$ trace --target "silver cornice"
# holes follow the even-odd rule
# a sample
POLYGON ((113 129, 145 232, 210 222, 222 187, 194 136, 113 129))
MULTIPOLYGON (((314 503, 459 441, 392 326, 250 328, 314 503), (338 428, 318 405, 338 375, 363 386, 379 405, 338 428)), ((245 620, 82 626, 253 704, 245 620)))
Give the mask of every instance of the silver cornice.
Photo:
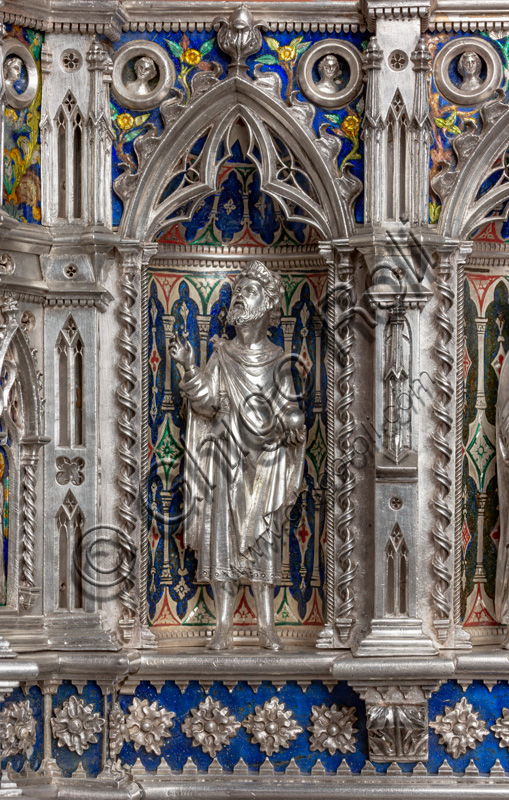
POLYGON ((83 284, 72 287, 52 284, 51 288, 42 283, 4 280, 2 282, 2 289, 11 292, 15 299, 46 306, 67 307, 95 307, 102 311, 106 309, 113 298, 107 290, 95 284, 83 284))
MULTIPOLYGON (((5 0, 0 10, 4 22, 19 24, 56 33, 80 33, 84 34, 103 33, 113 40, 118 39, 121 28, 131 31, 148 31, 211 30, 219 9, 205 0, 171 3, 158 0, 70 0, 5 0)), ((263 10, 267 15, 267 21, 271 30, 307 32, 311 30, 326 33, 365 30, 364 21, 355 1, 345 0, 339 9, 329 3, 288 2, 283 7, 277 3, 265 3, 261 9, 260 3, 246 3, 256 17, 263 10)), ((239 2, 223 2, 220 9, 226 16, 238 8, 239 2)))
MULTIPOLYGON (((4 0, 0 4, 0 19, 5 23, 17 24, 49 32, 90 34, 103 33, 113 40, 118 38, 121 30, 136 31, 190 31, 211 30, 218 8, 205 0, 182 1, 173 3, 160 0, 57 0, 4 0)), ((366 22, 354 0, 346 0, 339 5, 321 2, 288 2, 283 5, 276 3, 246 3, 256 16, 262 13, 272 31, 320 32, 327 33, 366 30, 366 22)), ((433 31, 486 30, 499 31, 509 29, 509 9, 505 0, 483 0, 481 10, 478 0, 439 0, 429 19, 429 29, 433 31)), ((237 0, 229 0, 221 5, 221 10, 226 15, 239 7, 237 0)), ((387 8, 393 4, 386 2, 387 8)))
MULTIPOLYGON (((331 32, 365 30, 364 20, 358 9, 357 3, 350 0, 344 0, 339 7, 329 3, 289 2, 283 4, 254 2, 244 4, 256 17, 263 16, 271 30, 331 32)), ((214 19, 218 16, 217 6, 203 0, 191 0, 187 2, 163 3, 159 0, 124 0, 123 9, 129 18, 124 30, 163 30, 167 31, 212 29, 214 19)), ((234 0, 221 3, 221 13, 227 16, 239 7, 239 3, 234 0)))
POLYGON ((91 674, 100 675, 103 682, 122 682, 123 691, 129 693, 130 685, 137 686, 141 680, 164 681, 196 680, 206 683, 216 680, 228 682, 244 680, 254 681, 262 679, 277 683, 285 683, 290 680, 300 680, 304 674, 307 680, 344 681, 359 684, 371 683, 375 686, 390 680, 397 685, 436 682, 455 678, 462 685, 467 685, 474 680, 481 680, 488 684, 496 681, 509 670, 509 651, 479 646, 469 651, 443 651, 437 658, 407 657, 360 658, 352 656, 348 651, 334 652, 296 649, 292 652, 259 653, 257 649, 245 647, 245 653, 238 651, 215 653, 200 650, 177 653, 128 650, 120 652, 45 652, 20 654, 16 662, 19 667, 19 681, 30 682, 31 674, 24 672, 24 665, 36 663, 39 671, 38 680, 45 681, 60 679, 88 680, 91 674))
POLYGON ((23 25, 53 33, 103 34, 114 41, 120 37, 120 33, 127 20, 122 3, 118 0, 3 0, 0 10, 4 22, 23 25))
MULTIPOLYGON (((412 779, 399 777, 399 781, 387 777, 383 784, 375 785, 367 778, 361 777, 362 785, 362 795, 360 795, 358 783, 353 781, 338 783, 337 779, 330 783, 318 783, 316 779, 306 780, 291 784, 277 783, 272 775, 266 783, 247 779, 228 782, 228 794, 232 797, 248 797, 252 800, 273 800, 302 800, 316 797, 318 793, 323 798, 347 800, 362 796, 363 800, 384 800, 389 796, 395 800, 428 800, 432 796, 434 800, 487 800, 487 798, 506 798, 507 789, 506 784, 493 785, 482 782, 472 784, 470 776, 456 784, 439 777, 431 783, 409 786, 412 779)), ((225 796, 225 780, 220 776, 215 783, 209 780, 200 784, 177 781, 171 785, 171 791, 163 784, 144 784, 144 800, 167 800, 172 797, 181 800, 199 800, 203 797, 209 800, 222 800, 225 796)), ((59 798, 68 797, 67 793, 62 795, 59 790, 59 798)))
POLYGON ((509 29, 509 8, 505 0, 483 0, 481 4, 475 0, 438 0, 435 12, 430 16, 429 29, 440 31, 478 30, 497 31, 509 29))

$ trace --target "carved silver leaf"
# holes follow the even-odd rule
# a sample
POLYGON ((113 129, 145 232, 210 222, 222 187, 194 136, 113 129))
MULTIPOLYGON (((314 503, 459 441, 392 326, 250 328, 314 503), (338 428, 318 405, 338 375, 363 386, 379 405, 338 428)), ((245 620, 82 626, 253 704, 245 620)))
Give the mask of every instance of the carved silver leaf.
POLYGON ((0 712, 0 745, 3 758, 21 753, 25 753, 31 749, 34 745, 36 740, 36 725, 29 700, 7 704, 0 712))
POLYGON ((233 715, 229 714, 229 710, 207 695, 205 701, 201 702, 197 708, 191 709, 190 714, 184 721, 182 725, 182 731, 193 740, 193 745, 201 747, 203 751, 214 757, 223 747, 228 745, 230 741, 236 734, 241 724, 233 715))
POLYGON ((355 707, 344 707, 339 710, 335 703, 330 707, 324 704, 320 706, 312 706, 311 724, 308 728, 311 734, 310 741, 310 751, 317 750, 321 752, 328 750, 331 755, 338 751, 342 753, 355 752, 356 735, 357 729, 353 727, 357 719, 355 707))
POLYGON ((368 705, 366 710, 369 752, 370 759, 374 761, 409 761, 426 760, 428 756, 428 732, 426 704, 401 704, 368 705))
POLYGON ((125 722, 127 729, 128 739, 134 743, 135 751, 143 747, 146 751, 160 755, 162 741, 169 736, 169 732, 173 725, 173 720, 175 713, 160 707, 157 701, 153 701, 150 705, 147 699, 141 700, 134 698, 125 722))
POLYGON ((95 712, 92 704, 86 704, 82 698, 72 695, 56 713, 51 722, 53 733, 59 747, 66 747, 79 755, 89 748, 90 744, 97 742, 97 735, 104 726, 104 720, 99 713, 95 712))
POLYGON ((270 700, 266 701, 263 706, 255 706, 255 714, 250 714, 242 723, 254 742, 259 744, 260 750, 270 756, 283 748, 288 748, 291 741, 295 740, 299 734, 303 732, 303 728, 295 721, 291 710, 286 710, 286 706, 275 697, 270 700))
POLYGON ((497 718, 495 725, 491 726, 491 728, 496 738, 500 739, 499 743, 499 747, 504 747, 509 748, 509 708, 502 708, 502 717, 497 718))
POLYGON ((214 25, 221 24, 216 37, 220 48, 232 57, 232 67, 246 68, 246 57, 257 52, 262 47, 263 39, 259 28, 268 26, 262 21, 255 22, 251 13, 246 7, 242 6, 234 11, 229 18, 219 17, 214 20, 214 25))
POLYGON ((125 741, 128 737, 128 731, 126 723, 126 718, 118 702, 113 702, 111 706, 109 717, 109 744, 111 757, 114 759, 119 753, 125 741))
POLYGON ((461 701, 456 704, 454 708, 445 706, 445 715, 437 715, 435 722, 430 722, 430 726, 439 736, 439 742, 445 745, 446 751, 455 759, 466 753, 467 749, 474 749, 478 742, 482 742, 485 737, 489 735, 485 721, 479 718, 479 712, 474 712, 471 704, 467 702, 466 697, 462 697, 461 701))

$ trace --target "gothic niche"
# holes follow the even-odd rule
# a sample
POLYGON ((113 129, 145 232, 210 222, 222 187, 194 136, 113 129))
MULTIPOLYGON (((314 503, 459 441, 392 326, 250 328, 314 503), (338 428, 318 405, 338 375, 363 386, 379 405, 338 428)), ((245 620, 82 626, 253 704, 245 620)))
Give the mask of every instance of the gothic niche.
MULTIPOLYGON (((184 203, 167 218, 158 237, 159 251, 150 264, 148 275, 147 417, 148 429, 147 487, 149 562, 147 595, 149 623, 160 644, 185 639, 187 643, 203 644, 215 627, 215 609, 212 589, 195 581, 196 563, 194 551, 184 548, 182 511, 184 494, 183 469, 187 409, 179 388, 180 371, 167 347, 174 332, 191 344, 197 366, 204 365, 213 352, 213 337, 233 337, 236 333, 227 321, 233 281, 242 266, 255 257, 280 274, 285 288, 281 323, 270 329, 270 339, 288 353, 299 405, 305 416, 307 436, 306 460, 300 494, 286 521, 282 550, 282 582, 274 591, 275 628, 282 639, 314 644, 324 624, 325 517, 326 489, 326 331, 323 313, 328 271, 317 249, 318 235, 305 210, 294 201, 281 202, 263 189, 262 148, 251 127, 240 118, 232 120, 216 147, 217 178, 215 190, 195 202, 184 203)), ((297 194, 317 200, 312 184, 286 143, 272 134, 277 177, 297 194)), ((164 192, 162 199, 186 190, 198 177, 204 160, 211 157, 206 134, 194 143, 164 192)), ((251 642, 256 635, 256 607, 250 586, 241 585, 236 596, 234 622, 235 644, 251 642)))
POLYGON ((0 604, 6 612, 20 607, 27 609, 31 607, 38 592, 35 560, 36 538, 36 476, 39 446, 47 442, 47 438, 40 435, 40 403, 38 379, 32 353, 29 348, 25 322, 30 318, 24 315, 19 325, 17 302, 6 292, 0 305, 0 481, 0 604), (9 502, 13 498, 21 497, 21 502, 9 502))

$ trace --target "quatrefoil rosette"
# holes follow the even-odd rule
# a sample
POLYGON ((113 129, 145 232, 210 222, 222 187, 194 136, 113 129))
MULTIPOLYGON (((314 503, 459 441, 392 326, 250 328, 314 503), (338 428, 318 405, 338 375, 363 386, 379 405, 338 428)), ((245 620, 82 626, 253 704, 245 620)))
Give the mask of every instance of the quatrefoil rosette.
POLYGON ((254 742, 259 744, 260 750, 269 756, 283 748, 288 748, 291 741, 295 740, 299 734, 303 732, 303 728, 296 722, 291 710, 287 710, 285 704, 280 702, 277 698, 273 698, 269 701, 266 701, 263 706, 255 706, 255 714, 250 714, 242 723, 254 742))
POLYGON ((97 743, 97 735, 104 726, 104 722, 99 713, 95 712, 92 704, 86 704, 82 698, 72 695, 68 700, 64 702, 62 707, 56 711, 55 717, 51 721, 51 726, 59 747, 66 747, 79 755, 83 755, 84 751, 88 749, 91 744, 97 743))
POLYGON ((148 752, 152 752, 157 755, 161 755, 161 746, 164 739, 168 738, 170 730, 173 726, 173 719, 176 714, 161 707, 156 700, 151 703, 146 699, 141 700, 135 697, 129 708, 129 714, 124 721, 127 732, 126 739, 133 742, 136 751, 143 747, 148 752))
POLYGON ((192 709, 182 724, 182 731, 191 739, 194 746, 200 746, 204 752, 214 758, 223 747, 229 745, 230 741, 236 734, 240 727, 240 723, 233 715, 229 714, 229 710, 211 697, 207 696, 205 700, 196 708, 192 709))
POLYGON ((453 707, 445 707, 445 715, 437 715, 435 721, 430 722, 430 726, 439 736, 439 743, 445 745, 446 752, 456 758, 466 753, 467 749, 474 749, 478 742, 482 742, 485 737, 489 735, 485 721, 479 718, 479 712, 474 712, 471 704, 467 701, 466 697, 462 697, 460 701, 453 707))
POLYGON ((36 739, 36 724, 30 704, 28 700, 24 701, 9 703, 0 712, 0 744, 3 757, 9 757, 21 753, 27 753, 34 746, 36 739))

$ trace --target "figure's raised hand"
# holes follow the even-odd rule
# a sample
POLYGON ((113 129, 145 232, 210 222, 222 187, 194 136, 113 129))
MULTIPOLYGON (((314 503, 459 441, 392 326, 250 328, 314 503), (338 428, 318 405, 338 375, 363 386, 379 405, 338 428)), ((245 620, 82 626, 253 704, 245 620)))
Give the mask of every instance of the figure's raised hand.
POLYGON ((183 339, 178 333, 174 333, 169 344, 169 352, 176 362, 182 365, 187 370, 191 369, 195 362, 194 359, 194 353, 191 344, 187 339, 183 339))

